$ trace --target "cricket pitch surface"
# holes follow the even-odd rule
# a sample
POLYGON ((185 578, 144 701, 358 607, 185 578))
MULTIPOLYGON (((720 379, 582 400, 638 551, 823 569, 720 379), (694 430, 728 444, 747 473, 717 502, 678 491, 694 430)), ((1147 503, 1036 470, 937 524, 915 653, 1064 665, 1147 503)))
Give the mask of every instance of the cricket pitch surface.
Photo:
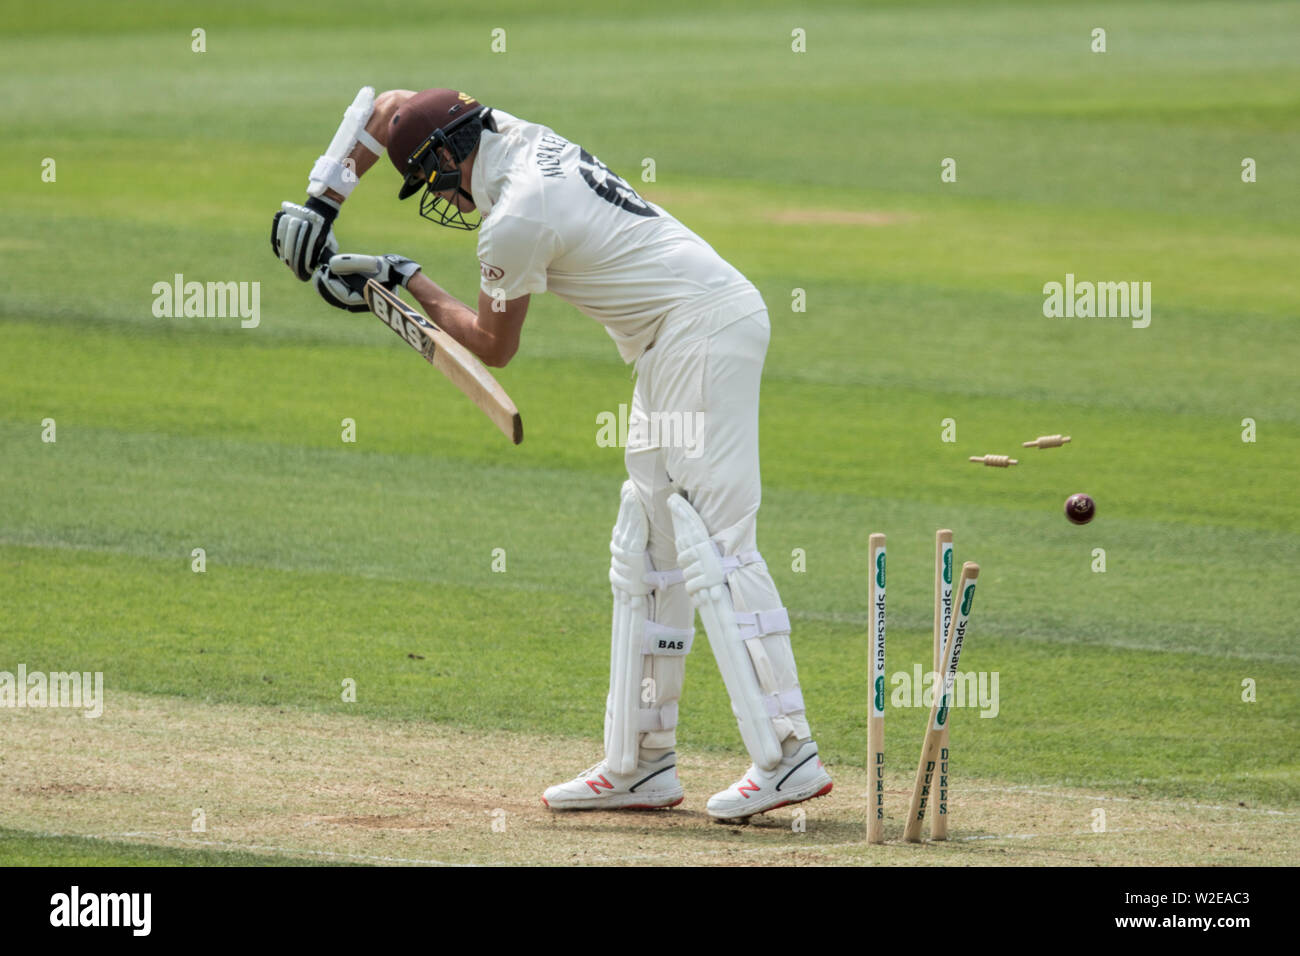
POLYGON ((0 800, 4 826, 44 837, 74 836, 187 850, 236 851, 342 864, 411 865, 1285 865, 1300 857, 1300 810, 1156 799, 963 778, 955 760, 949 842, 910 845, 900 842, 917 748, 888 742, 886 845, 865 844, 866 775, 864 766, 828 765, 836 784, 830 796, 754 818, 748 826, 715 824, 703 811, 706 799, 745 770, 743 756, 720 754, 678 753, 687 802, 669 811, 555 813, 542 806, 539 793, 599 759, 599 742, 458 729, 451 726, 375 720, 281 708, 221 705, 171 697, 116 693, 98 720, 57 709, 14 711, 0 724, 0 800), (200 809, 204 830, 193 829, 200 809))

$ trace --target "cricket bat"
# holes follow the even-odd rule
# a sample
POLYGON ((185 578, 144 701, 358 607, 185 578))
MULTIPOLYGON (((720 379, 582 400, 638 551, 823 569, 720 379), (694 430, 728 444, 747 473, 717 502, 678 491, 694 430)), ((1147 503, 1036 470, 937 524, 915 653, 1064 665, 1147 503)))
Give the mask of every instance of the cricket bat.
POLYGON ((472 353, 416 309, 408 305, 397 295, 372 279, 366 282, 364 297, 371 311, 393 331, 447 377, 460 390, 515 444, 521 443, 523 438, 522 420, 516 406, 498 382, 472 353))

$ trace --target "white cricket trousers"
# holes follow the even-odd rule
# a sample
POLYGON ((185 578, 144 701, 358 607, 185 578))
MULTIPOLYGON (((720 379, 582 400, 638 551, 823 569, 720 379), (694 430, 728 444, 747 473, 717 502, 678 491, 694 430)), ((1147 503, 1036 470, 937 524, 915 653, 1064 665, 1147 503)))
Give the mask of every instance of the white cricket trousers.
MULTIPOLYGON (((761 500, 758 419, 761 376, 771 329, 764 309, 715 330, 694 331, 689 323, 672 325, 638 360, 625 458, 627 470, 649 518, 649 554, 657 571, 678 567, 672 518, 666 503, 670 493, 684 493, 726 556, 756 550, 756 519, 761 500)), ((743 566, 729 575, 728 581, 736 611, 762 611, 783 607, 768 569, 761 563, 743 566)), ((754 646, 761 659, 755 662, 783 692, 798 689, 798 680, 788 636, 764 641, 768 654, 754 646)), ((669 627, 691 628, 695 610, 680 583, 655 596, 653 619, 669 627)), ((787 754, 811 734, 802 707, 797 713, 777 715, 773 724, 787 754)), ((647 734, 641 746, 651 751, 675 746, 674 729, 647 734)), ((680 679, 668 679, 660 691, 680 693, 680 679)))

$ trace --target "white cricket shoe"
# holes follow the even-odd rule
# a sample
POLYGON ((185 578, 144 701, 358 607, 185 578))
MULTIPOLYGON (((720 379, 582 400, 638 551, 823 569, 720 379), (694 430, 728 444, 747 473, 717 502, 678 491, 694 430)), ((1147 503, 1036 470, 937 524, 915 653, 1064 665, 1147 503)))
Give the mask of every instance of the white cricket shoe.
POLYGON ((832 780, 819 757, 815 742, 810 740, 791 756, 784 757, 772 771, 763 771, 753 764, 741 780, 710 798, 706 807, 708 814, 716 820, 727 822, 744 820, 754 815, 828 794, 832 789, 832 780))
POLYGON ((641 761, 633 773, 624 775, 613 772, 602 761, 568 782, 549 787, 543 794, 543 803, 554 810, 658 809, 676 806, 684 800, 684 792, 677 774, 675 752, 670 752, 653 762, 641 761))

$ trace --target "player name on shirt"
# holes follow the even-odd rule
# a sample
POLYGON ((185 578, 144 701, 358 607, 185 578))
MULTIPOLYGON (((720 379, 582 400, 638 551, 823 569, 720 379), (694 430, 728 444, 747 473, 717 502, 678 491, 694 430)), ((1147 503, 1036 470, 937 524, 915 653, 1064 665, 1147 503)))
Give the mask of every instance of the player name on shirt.
POLYGON ((565 175, 560 163, 560 154, 569 143, 554 133, 547 133, 541 137, 537 149, 536 158, 537 164, 543 176, 551 178, 561 178, 565 175))

